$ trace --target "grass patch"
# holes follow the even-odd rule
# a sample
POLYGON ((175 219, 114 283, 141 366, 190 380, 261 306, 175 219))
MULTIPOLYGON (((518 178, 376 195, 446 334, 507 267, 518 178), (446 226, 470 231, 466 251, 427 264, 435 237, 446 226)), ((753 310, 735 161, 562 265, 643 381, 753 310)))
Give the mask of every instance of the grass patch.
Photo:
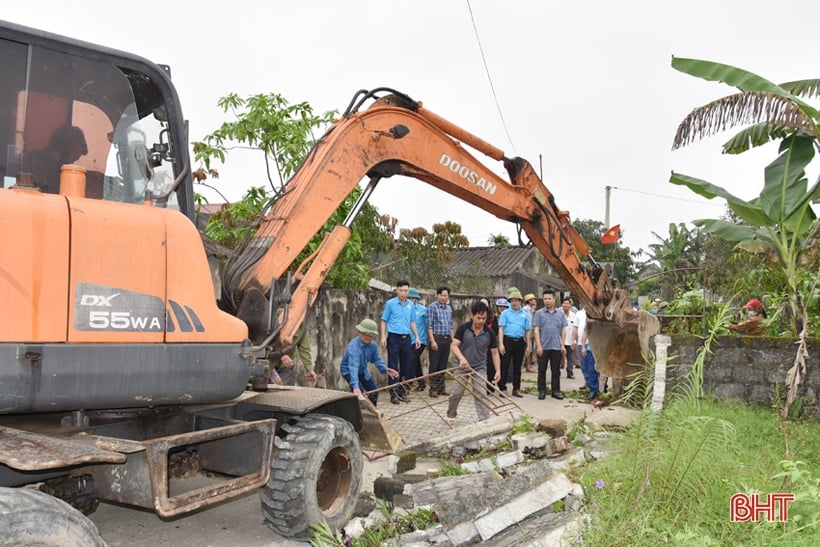
POLYGON ((326 521, 316 525, 312 525, 314 532, 310 540, 310 544, 315 547, 337 546, 342 547, 378 547, 387 540, 411 532, 428 528, 438 522, 438 517, 433 509, 418 509, 409 513, 396 513, 389 504, 383 503, 379 507, 381 519, 366 529, 362 536, 353 538, 346 533, 344 529, 336 531, 330 528, 326 521))
POLYGON ((748 407, 738 403, 701 400, 695 414, 685 400, 677 400, 660 414, 645 412, 642 419, 612 441, 617 454, 582 468, 581 481, 588 494, 592 523, 584 533, 587 544, 611 546, 669 544, 686 545, 815 545, 820 529, 820 465, 817 455, 820 450, 820 424, 813 422, 787 422, 768 409, 748 407), (789 521, 784 523, 749 522, 733 523, 729 521, 729 500, 734 493, 774 493, 794 492, 798 499, 789 505, 789 521))

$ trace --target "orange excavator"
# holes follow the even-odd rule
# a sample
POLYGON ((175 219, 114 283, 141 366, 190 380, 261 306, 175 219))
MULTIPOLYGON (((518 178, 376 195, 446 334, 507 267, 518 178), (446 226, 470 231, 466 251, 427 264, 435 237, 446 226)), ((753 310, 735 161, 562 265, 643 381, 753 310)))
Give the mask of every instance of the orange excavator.
POLYGON ((223 287, 216 292, 195 216, 186 124, 168 69, 136 56, 0 21, 0 52, 4 73, 0 87, 0 409, 0 544, 18 543, 95 545, 102 541, 92 523, 77 511, 91 512, 100 499, 152 509, 164 517, 174 517, 259 489, 264 518, 273 530, 290 537, 308 537, 311 523, 326 521, 333 527, 343 526, 352 513, 361 484, 361 442, 379 442, 387 433, 373 431, 356 395, 330 390, 269 387, 270 357, 292 342, 321 284, 348 239, 352 220, 379 180, 395 175, 415 177, 522 227, 588 311, 593 348, 607 375, 620 376, 643 362, 649 337, 658 326, 652 315, 634 313, 623 291, 614 287, 608 269, 595 264, 587 247, 526 161, 514 158, 436 115, 402 93, 385 90, 357 94, 345 114, 324 134, 224 275, 223 287), (328 234, 320 248, 292 273, 299 284, 291 291, 287 273, 296 257, 342 202, 365 177, 370 181, 346 222, 328 234), (468 152, 466 145, 504 164, 511 180, 501 179, 468 152))

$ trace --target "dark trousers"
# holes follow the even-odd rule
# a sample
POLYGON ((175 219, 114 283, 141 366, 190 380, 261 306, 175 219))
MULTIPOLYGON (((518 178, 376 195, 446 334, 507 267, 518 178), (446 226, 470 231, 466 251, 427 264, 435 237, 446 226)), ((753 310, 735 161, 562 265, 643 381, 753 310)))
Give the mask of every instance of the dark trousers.
POLYGON ((499 381, 499 388, 504 392, 510 373, 512 377, 513 389, 520 390, 521 384, 521 368, 526 348, 526 342, 523 338, 519 339, 512 338, 505 336, 504 339, 505 353, 502 357, 501 368, 501 377, 499 381))
POLYGON ((551 369, 551 394, 560 394, 560 367, 562 359, 562 352, 559 350, 543 350, 542 355, 538 357, 538 363, 537 386, 539 395, 544 395, 547 393, 546 386, 546 371, 548 363, 551 369))
MULTIPOLYGON (((367 393, 367 396, 374 406, 378 405, 377 404, 378 398, 378 392, 376 391, 378 387, 375 381, 372 377, 370 378, 366 378, 361 374, 358 379, 359 385, 363 393, 367 393)), ((350 384, 350 376, 344 376, 344 379, 350 384)))
MULTIPOLYGON (((411 378, 419 378, 424 375, 423 369, 421 361, 421 357, 426 347, 426 344, 421 344, 419 348, 412 347, 411 349, 413 357, 412 372, 411 378)), ((425 382, 423 379, 418 381, 418 385, 421 390, 425 387, 425 382)))
MULTIPOLYGON (((399 372, 400 377, 397 379, 388 377, 388 384, 391 386, 401 381, 413 377, 413 345, 411 339, 411 335, 403 335, 392 333, 388 333, 387 347, 388 355, 388 367, 399 372)), ((391 396, 400 395, 405 395, 406 389, 402 386, 390 390, 391 396)))
MULTIPOLYGON (((434 350, 430 346, 429 353, 429 373, 432 374, 436 372, 447 370, 450 353, 451 343, 451 339, 449 335, 445 337, 440 335, 434 335, 438 350, 434 350)), ((439 393, 445 391, 445 380, 444 375, 439 375, 431 378, 430 390, 439 393)))
POLYGON ((580 367, 577 360, 577 345, 574 351, 572 345, 565 345, 566 353, 566 370, 568 376, 573 375, 573 371, 575 366, 580 367))

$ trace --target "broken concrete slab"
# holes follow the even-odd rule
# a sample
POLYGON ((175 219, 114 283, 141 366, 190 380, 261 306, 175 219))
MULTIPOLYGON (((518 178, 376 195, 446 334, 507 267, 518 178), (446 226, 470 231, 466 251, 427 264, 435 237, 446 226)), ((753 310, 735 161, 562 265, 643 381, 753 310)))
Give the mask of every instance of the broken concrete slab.
POLYGON ((415 468, 416 464, 417 456, 415 452, 408 450, 403 450, 392 455, 388 456, 388 472, 395 474, 402 474, 415 468))
POLYGON ((461 463, 461 468, 467 472, 474 473, 489 472, 511 467, 523 462, 525 458, 522 452, 516 451, 514 452, 502 453, 495 456, 473 461, 461 463))
POLYGON ((459 427, 453 430, 446 436, 424 441, 405 448, 418 454, 445 455, 452 453, 454 447, 458 447, 466 452, 465 445, 472 441, 494 437, 508 432, 512 427, 514 420, 509 413, 472 424, 468 427, 459 427))
POLYGON ((491 511, 486 515, 476 518, 474 522, 482 540, 486 541, 507 528, 517 523, 524 518, 541 510, 566 497, 573 488, 573 483, 564 475, 559 473, 554 475, 533 489, 528 491, 500 507, 491 511))

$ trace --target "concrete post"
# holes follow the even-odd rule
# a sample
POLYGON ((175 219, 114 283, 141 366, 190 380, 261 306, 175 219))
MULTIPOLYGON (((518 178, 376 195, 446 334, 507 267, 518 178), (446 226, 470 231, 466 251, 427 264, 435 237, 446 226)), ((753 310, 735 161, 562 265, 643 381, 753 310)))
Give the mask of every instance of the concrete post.
POLYGON ((653 393, 651 405, 651 409, 656 412, 662 410, 665 393, 667 356, 667 350, 671 343, 671 337, 668 335, 659 335, 654 336, 655 350, 655 363, 653 393))

